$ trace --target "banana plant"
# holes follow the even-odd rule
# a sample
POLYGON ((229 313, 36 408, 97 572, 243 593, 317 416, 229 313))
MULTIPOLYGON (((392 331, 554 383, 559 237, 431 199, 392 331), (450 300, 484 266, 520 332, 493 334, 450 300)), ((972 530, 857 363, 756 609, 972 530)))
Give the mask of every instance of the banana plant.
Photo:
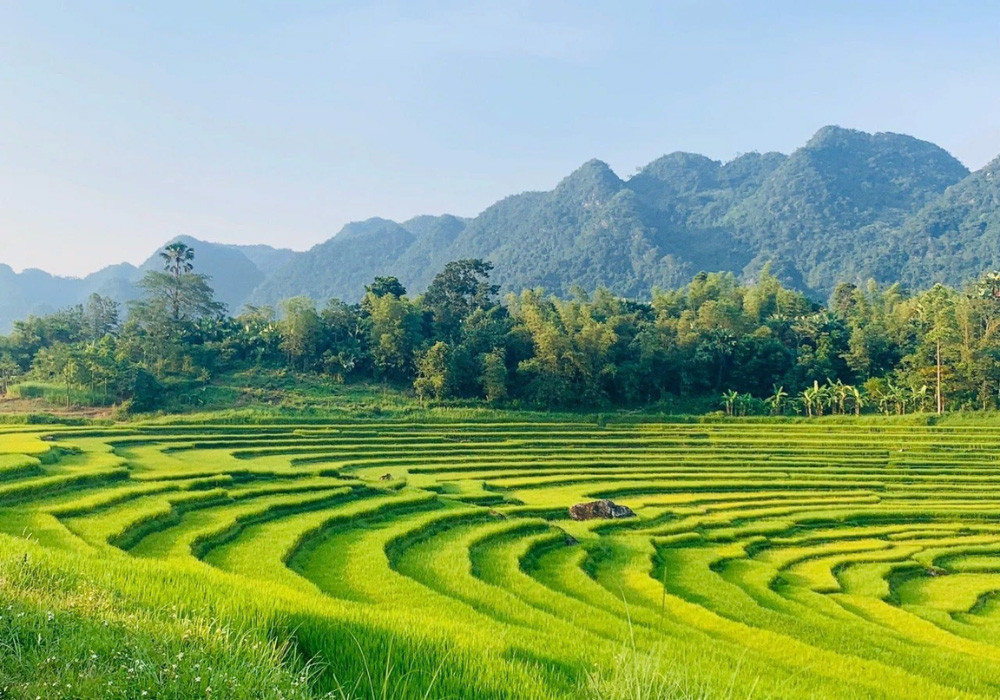
POLYGON ((839 379, 835 383, 828 378, 827 383, 826 390, 830 399, 831 412, 843 414, 846 412, 846 402, 849 395, 851 387, 839 379))
POLYGON ((804 406, 805 406, 808 417, 812 417, 814 413, 814 409, 817 405, 820 391, 817 382, 814 382, 814 385, 802 391, 801 398, 804 406))
POLYGON ((778 415, 782 413, 784 402, 788 395, 782 386, 773 385, 773 394, 764 401, 770 407, 772 415, 778 415))
POLYGON ((865 398, 859 388, 855 386, 850 386, 850 394, 853 405, 855 415, 860 416, 862 408, 866 403, 865 398))
POLYGON ((732 416, 734 413, 734 408, 741 395, 734 390, 728 390, 722 394, 722 402, 725 408, 727 415, 732 416))

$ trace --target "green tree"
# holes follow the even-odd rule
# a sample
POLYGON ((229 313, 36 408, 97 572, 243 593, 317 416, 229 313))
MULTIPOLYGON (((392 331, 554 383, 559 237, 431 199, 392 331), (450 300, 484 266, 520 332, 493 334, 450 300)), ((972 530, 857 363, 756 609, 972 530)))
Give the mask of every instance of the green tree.
POLYGON ((525 383, 523 390, 527 398, 536 404, 548 406, 567 405, 599 405, 608 399, 607 389, 617 370, 611 360, 611 351, 618 339, 613 327, 608 320, 597 317, 590 305, 580 301, 565 301, 554 298, 545 299, 536 291, 526 291, 516 301, 513 315, 525 328, 530 336, 533 348, 533 356, 518 363, 517 374, 525 383))
POLYGON ((358 306, 352 306, 338 299, 331 299, 324 308, 321 314, 326 343, 322 361, 324 371, 342 381, 347 376, 364 368, 368 357, 367 347, 369 318, 363 317, 358 306))
POLYGON ((483 393, 487 401, 491 403, 497 403, 506 399, 508 395, 508 369, 506 365, 506 353, 505 348, 499 347, 483 355, 483 369, 480 380, 483 393))
POLYGON ((315 304, 311 298, 299 296, 282 302, 283 319, 279 325, 281 336, 281 348, 285 352, 289 364, 298 369, 304 370, 313 368, 319 360, 322 337, 322 326, 320 317, 315 308, 315 304))
POLYGON ((221 316, 225 311, 225 306, 215 299, 213 290, 209 284, 207 276, 191 273, 185 273, 178 277, 165 273, 149 271, 139 283, 139 287, 143 290, 143 298, 131 306, 132 315, 143 322, 161 325, 172 323, 175 328, 184 323, 192 323, 200 319, 221 316))
POLYGON ((418 309, 405 297, 386 295, 378 297, 370 293, 364 298, 370 311, 370 345, 373 365, 376 378, 403 380, 412 380, 413 376, 415 353, 422 340, 422 318, 418 309))
POLYGON ((207 277, 193 272, 194 251, 183 244, 174 244, 162 252, 166 268, 164 272, 148 271, 139 284, 144 296, 130 304, 130 318, 123 331, 141 341, 144 362, 157 373, 179 372, 188 373, 195 371, 199 362, 196 356, 202 351, 211 334, 218 330, 216 322, 225 315, 225 306, 216 300, 207 277))
POLYGON ((75 354, 74 347, 63 343, 56 343, 49 347, 42 348, 35 357, 33 365, 33 372, 46 380, 54 382, 61 382, 65 389, 66 406, 70 407, 72 400, 72 388, 81 376, 80 366, 75 354))
POLYGON ((372 300, 388 297, 398 299, 404 297, 407 293, 407 291, 400 281, 394 276, 376 276, 371 284, 365 286, 365 294, 360 305, 365 313, 370 314, 372 309, 372 300))
POLYGON ((371 284, 365 286, 365 292, 379 298, 386 296, 390 296, 398 298, 406 295, 407 291, 400 281, 394 276, 376 276, 371 284))
POLYGON ((493 267, 491 263, 478 259, 465 259, 447 263, 443 270, 435 276, 421 300, 422 305, 432 313, 436 334, 453 342, 457 340, 463 323, 473 312, 489 308, 496 303, 495 297, 500 287, 489 282, 489 276, 493 267))
POLYGON ((860 415, 863 407, 866 405, 866 400, 864 395, 858 387, 854 386, 850 386, 850 397, 854 410, 855 415, 860 415))
POLYGON ((90 295, 84 308, 84 322, 89 339, 93 341, 99 340, 105 336, 117 333, 120 327, 120 305, 111 298, 94 293, 90 295))
POLYGON ((414 387, 418 396, 422 402, 431 397, 440 400, 450 394, 451 376, 452 349, 446 342, 438 341, 421 354, 417 362, 417 376, 414 382, 414 387))
POLYGON ((851 387, 839 379, 835 381, 828 379, 825 389, 827 393, 829 404, 833 413, 845 414, 847 401, 851 393, 851 387))
POLYGON ((936 413, 941 414, 945 411, 946 397, 946 383, 952 373, 951 366, 958 349, 957 343, 961 336, 958 329, 956 313, 957 299, 954 291, 939 283, 915 300, 915 312, 921 328, 920 341, 909 359, 909 363, 921 376, 931 375, 934 389, 934 404, 936 413))
POLYGON ((163 388, 154 376, 142 367, 134 367, 127 377, 127 388, 125 393, 129 396, 129 408, 134 411, 151 411, 159 404, 163 394, 163 388))
POLYGON ((100 340, 87 346, 84 350, 83 357, 91 383, 92 392, 100 384, 105 405, 109 402, 111 385, 115 382, 120 369, 116 356, 117 352, 116 343, 113 337, 105 334, 100 340))
POLYGON ((233 362, 257 366, 279 362, 283 352, 281 346, 283 338, 280 325, 276 320, 274 309, 266 307, 247 306, 241 314, 233 320, 232 330, 223 341, 223 350, 233 362))
POLYGON ((183 243, 177 242, 166 246, 160 253, 167 275, 175 281, 173 285, 168 284, 164 285, 164 290, 168 295, 174 321, 180 320, 183 290, 182 279, 193 271, 195 254, 194 249, 183 243))
POLYGON ((0 396, 5 396, 16 380, 22 370, 9 354, 4 354, 0 356, 0 396))

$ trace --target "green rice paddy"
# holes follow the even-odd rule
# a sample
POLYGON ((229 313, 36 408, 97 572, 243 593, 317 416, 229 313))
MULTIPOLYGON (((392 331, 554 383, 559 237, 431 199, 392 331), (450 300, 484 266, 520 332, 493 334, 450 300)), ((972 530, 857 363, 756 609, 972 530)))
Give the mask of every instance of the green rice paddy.
POLYGON ((1000 427, 865 423, 614 424, 415 420, 234 426, 207 422, 195 424, 138 424, 116 427, 0 426, 0 601, 0 697, 227 697, 693 698, 1000 698, 1000 427), (636 519, 578 522, 568 519, 568 505, 607 497, 636 511, 636 519))

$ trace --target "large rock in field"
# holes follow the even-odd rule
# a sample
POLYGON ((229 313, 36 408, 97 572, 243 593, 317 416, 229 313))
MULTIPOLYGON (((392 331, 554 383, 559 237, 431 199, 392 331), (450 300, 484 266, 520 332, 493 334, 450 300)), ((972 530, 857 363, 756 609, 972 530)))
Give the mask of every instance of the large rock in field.
POLYGON ((627 506, 619 505, 608 499, 603 499, 586 503, 575 504, 569 508, 570 517, 574 520, 613 519, 636 517, 635 513, 627 506))

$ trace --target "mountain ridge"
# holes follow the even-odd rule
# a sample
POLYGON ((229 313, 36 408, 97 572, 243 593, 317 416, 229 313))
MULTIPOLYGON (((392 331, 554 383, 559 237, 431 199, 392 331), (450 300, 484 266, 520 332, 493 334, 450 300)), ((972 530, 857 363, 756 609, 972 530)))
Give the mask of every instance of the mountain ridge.
MULTIPOLYGON (((767 263, 786 282, 819 299, 829 294, 836 282, 873 280, 917 285, 935 282, 962 283, 988 267, 1000 267, 1000 158, 973 173, 941 147, 908 135, 825 126, 791 154, 749 152, 725 162, 678 150, 653 159, 629 178, 620 178, 605 161, 589 159, 546 191, 528 191, 504 197, 471 218, 423 215, 399 222, 376 217, 347 224, 337 234, 306 251, 211 243, 188 237, 176 238, 196 248, 198 270, 212 277, 220 299, 236 312, 246 303, 274 305, 293 295, 358 301, 365 285, 376 275, 397 275, 412 293, 420 293, 448 260, 466 257, 484 258, 495 264, 495 279, 505 292, 540 286, 557 294, 603 286, 622 296, 643 297, 654 287, 676 287, 701 270, 725 270, 751 279, 767 263)), ((18 273, 0 265, 0 331, 17 318, 80 302, 94 291, 125 301, 136 294, 135 283, 144 271, 160 265, 156 253, 141 266, 114 265, 82 278, 59 278, 34 269, 18 273)))

